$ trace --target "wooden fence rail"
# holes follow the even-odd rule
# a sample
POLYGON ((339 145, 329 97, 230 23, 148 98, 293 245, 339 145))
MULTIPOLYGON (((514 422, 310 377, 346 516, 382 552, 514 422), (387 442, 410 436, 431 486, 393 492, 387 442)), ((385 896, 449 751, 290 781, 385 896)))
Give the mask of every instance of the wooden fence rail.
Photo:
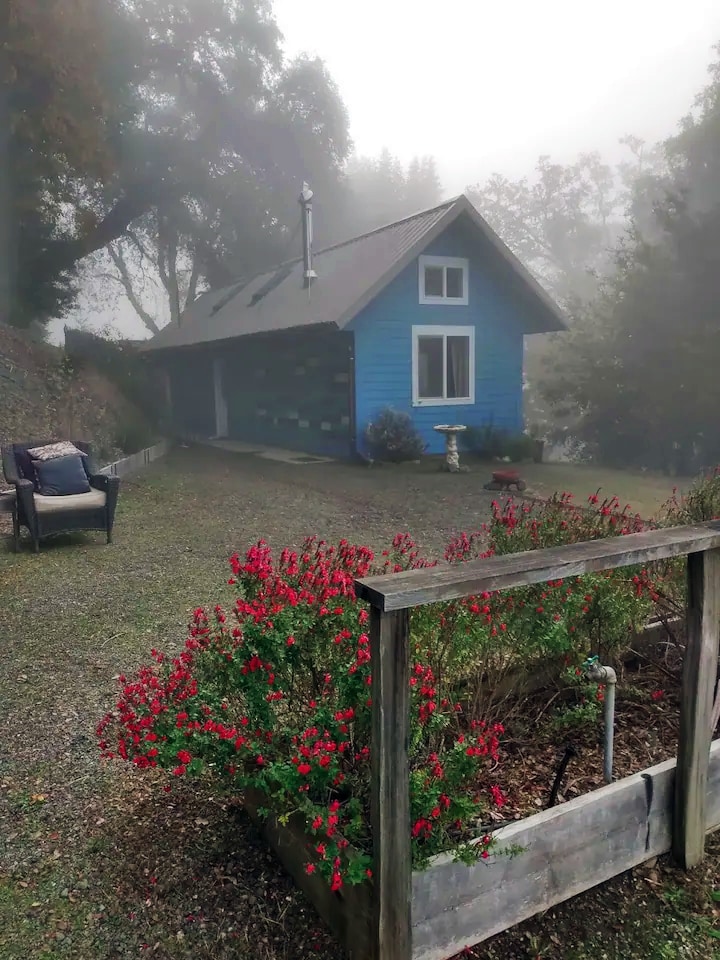
POLYGON ((704 855, 713 698, 718 659, 718 636, 720 621, 720 521, 707 522, 446 566, 357 580, 356 594, 371 604, 371 648, 373 667, 372 783, 371 792, 374 869, 370 939, 372 960, 412 960, 412 871, 411 866, 408 750, 410 723, 408 696, 410 659, 409 608, 499 590, 687 555, 688 586, 687 639, 683 676, 678 754, 674 785, 672 852, 685 869, 696 865, 704 855))

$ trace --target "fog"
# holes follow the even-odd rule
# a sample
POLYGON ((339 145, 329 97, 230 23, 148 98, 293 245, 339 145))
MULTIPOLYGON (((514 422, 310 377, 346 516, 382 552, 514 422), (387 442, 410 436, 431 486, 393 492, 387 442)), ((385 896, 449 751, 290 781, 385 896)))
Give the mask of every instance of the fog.
MULTIPOLYGON (((681 7, 675 2, 608 2, 600 15, 566 0, 540 5, 524 1, 499 9, 469 0, 448 0, 438 21, 432 5, 401 0, 390 3, 368 0, 359 16, 335 0, 276 0, 273 6, 288 59, 305 53, 322 58, 346 106, 354 153, 361 157, 378 157, 384 148, 406 166, 417 156, 434 157, 442 197, 454 195, 499 173, 510 179, 533 178, 537 158, 545 154, 557 163, 570 164, 581 154, 594 150, 611 166, 628 158, 619 140, 628 133, 652 145, 674 133, 705 81, 713 44, 720 35, 720 8, 708 0, 692 0, 681 7)), ((91 273, 71 321, 99 330, 109 325, 126 337, 144 337, 149 332, 125 296, 110 282, 102 282, 105 296, 96 296, 97 277, 91 273)), ((153 277, 143 277, 141 299, 162 324, 168 317, 167 296, 153 277)), ((50 337, 58 342, 66 319, 50 322, 50 337)), ((392 219, 392 209, 379 221, 392 219)))
POLYGON ((541 153, 565 163, 582 151, 599 150, 610 162, 619 158, 618 138, 630 133, 652 143, 669 135, 704 82, 712 45, 720 34, 720 6, 712 0, 659 0, 610 0, 600 8, 567 0, 554 0, 541 4, 526 0, 504 5, 465 0, 445 0, 441 16, 430 0, 368 0, 353 16, 350 5, 336 0, 277 0, 275 8, 289 54, 308 51, 323 57, 338 85, 349 110, 351 133, 359 153, 373 155, 387 146, 406 163, 416 154, 435 155, 443 185, 451 195, 497 171, 514 178, 527 174, 541 153))
POLYGON ((469 0, 446 0, 445 4, 368 0, 360 8, 332 0, 277 0, 245 5, 236 0, 165 2, 158 0, 98 0, 89 15, 83 0, 68 0, 61 17, 38 0, 11 0, 7 53, 12 96, 0 100, 3 176, 0 182, 0 318, 19 327, 33 326, 58 343, 66 324, 129 339, 144 339, 181 318, 201 293, 250 279, 301 253, 297 196, 305 180, 315 192, 315 250, 431 207, 464 192, 565 313, 572 335, 530 341, 526 353, 526 418, 536 432, 573 437, 580 451, 670 470, 693 469, 714 455, 717 266, 713 260, 720 220, 720 8, 709 0, 682 3, 610 0, 599 10, 563 0, 498 7, 469 0), (649 355, 659 369, 678 368, 677 390, 668 394, 665 380, 647 377, 649 355), (694 350, 683 354, 683 344, 694 337, 694 350))

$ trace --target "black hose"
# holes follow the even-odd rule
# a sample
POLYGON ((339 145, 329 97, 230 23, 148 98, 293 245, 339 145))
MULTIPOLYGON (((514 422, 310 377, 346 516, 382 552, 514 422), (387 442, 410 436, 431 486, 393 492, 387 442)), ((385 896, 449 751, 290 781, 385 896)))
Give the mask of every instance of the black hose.
POLYGON ((557 771, 550 794, 547 809, 551 808, 556 804, 557 798, 564 775, 571 758, 577 756, 577 751, 572 743, 568 743, 565 748, 565 751, 558 767, 557 771))

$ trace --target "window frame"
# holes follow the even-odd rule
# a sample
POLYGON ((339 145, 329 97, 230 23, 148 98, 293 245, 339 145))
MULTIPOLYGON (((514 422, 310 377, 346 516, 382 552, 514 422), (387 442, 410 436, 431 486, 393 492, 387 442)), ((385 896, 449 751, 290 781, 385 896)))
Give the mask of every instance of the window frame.
POLYGON ((469 302, 469 260, 465 258, 433 256, 423 255, 418 258, 419 266, 418 276, 419 292, 419 303, 425 305, 440 305, 467 306, 469 302), (427 267, 443 268, 443 290, 447 291, 447 276, 446 271, 448 267, 462 269, 463 273, 463 296, 459 298, 448 298, 445 294, 441 296, 425 295, 425 271, 427 267))
POLYGON ((475 326, 471 324, 458 326, 438 325, 412 325, 412 407, 445 406, 462 406, 475 405, 475 326), (443 398, 425 398, 419 396, 419 341, 420 337, 443 337, 443 398), (466 337, 469 341, 469 378, 470 396, 466 398, 447 398, 447 337, 466 337))

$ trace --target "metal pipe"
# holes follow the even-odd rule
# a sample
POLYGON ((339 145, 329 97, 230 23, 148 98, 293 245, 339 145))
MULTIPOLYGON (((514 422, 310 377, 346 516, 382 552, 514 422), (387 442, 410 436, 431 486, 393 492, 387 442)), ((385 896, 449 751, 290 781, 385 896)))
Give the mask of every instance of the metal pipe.
POLYGON ((599 657, 595 656, 588 659, 584 665, 584 673, 591 681, 606 684, 606 690, 604 700, 604 719, 605 723, 604 736, 604 779, 607 784, 612 783, 613 778, 614 727, 615 699, 617 676, 615 670, 611 667, 599 664, 599 657))

